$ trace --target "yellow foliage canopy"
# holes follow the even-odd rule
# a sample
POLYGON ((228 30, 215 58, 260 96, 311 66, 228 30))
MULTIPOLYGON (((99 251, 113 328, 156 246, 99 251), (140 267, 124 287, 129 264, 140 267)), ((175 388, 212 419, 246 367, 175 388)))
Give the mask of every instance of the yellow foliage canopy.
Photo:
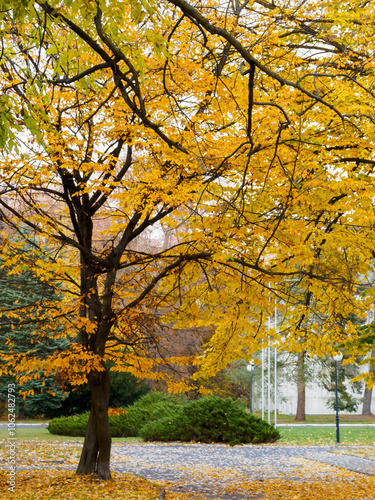
MULTIPOLYGON (((66 363, 57 355, 48 361, 69 378, 100 369, 98 361, 108 359, 135 375, 155 377, 160 361, 197 363, 205 377, 213 374, 233 359, 246 357, 270 342, 290 350, 329 355, 347 344, 355 354, 370 350, 372 336, 358 348, 359 331, 352 321, 355 316, 362 318, 372 305, 372 293, 363 296, 364 288, 371 289, 374 215, 374 96, 373 25, 375 12, 353 0, 341 3, 308 1, 294 7, 289 3, 246 2, 241 5, 201 2, 196 7, 183 0, 152 2, 78 2, 29 3, 34 7, 28 11, 22 2, 0 2, 4 40, 2 76, 4 119, 1 125, 1 140, 5 150, 0 162, 2 220, 5 224, 1 257, 15 273, 31 267, 38 276, 62 287, 64 299, 56 308, 65 335, 72 340, 74 348, 66 353, 66 363), (194 360, 167 356, 164 332, 171 328, 209 328, 211 335, 201 356, 194 360), (24 226, 36 237, 34 256, 25 262, 21 242, 14 242, 14 231, 24 226), (283 322, 281 330, 269 329, 267 321, 276 303, 283 322), (75 365, 77 352, 82 359, 75 365)), ((3 312, 8 319, 21 313, 17 309, 3 312)))

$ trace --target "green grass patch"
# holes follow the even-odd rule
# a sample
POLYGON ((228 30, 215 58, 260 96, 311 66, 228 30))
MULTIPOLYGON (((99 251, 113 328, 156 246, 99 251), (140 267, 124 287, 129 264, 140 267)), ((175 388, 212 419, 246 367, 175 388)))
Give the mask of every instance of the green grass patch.
MULTIPOLYGON (((84 437, 65 436, 55 435, 50 434, 48 430, 44 427, 36 427, 34 428, 16 428, 16 436, 17 440, 43 440, 47 441, 72 442, 76 442, 83 443, 84 437)), ((135 438, 113 438, 112 440, 114 443, 119 442, 131 442, 142 441, 142 438, 133 437, 135 438)), ((0 440, 6 440, 9 436, 7 429, 0 429, 0 440)))
MULTIPOLYGON (((319 424, 335 424, 335 414, 329 415, 306 415, 306 422, 295 422, 295 415, 289 415, 279 414, 277 417, 277 423, 296 423, 319 424)), ((350 414, 346 415, 340 414, 340 422, 347 424, 375 424, 375 415, 371 416, 356 415, 350 414)), ((274 423, 274 414, 275 413, 271 412, 271 423, 274 423)), ((266 411, 264 419, 268 422, 268 415, 266 411)), ((261 417, 261 413, 257 412, 254 414, 261 417)))
MULTIPOLYGON (((316 427, 312 428, 302 427, 278 428, 282 438, 278 442, 278 444, 311 445, 332 445, 336 443, 336 427, 316 427)), ((375 428, 357 427, 350 428, 346 427, 340 427, 340 442, 344 444, 363 445, 375 445, 375 428)))
MULTIPOLYGON (((47 424, 49 420, 45 419, 24 419, 20 420, 16 419, 16 424, 47 424)), ((1 425, 5 425, 8 424, 8 420, 6 419, 0 419, 0 423, 1 425)))
MULTIPOLYGON (((331 445, 336 443, 336 431, 335 427, 325 428, 327 427, 316 427, 312 428, 300 427, 291 427, 286 428, 278 427, 281 437, 277 444, 316 445, 331 445)), ((50 434, 46 428, 22 428, 16 430, 16 436, 19 441, 26 440, 66 442, 74 442, 83 443, 83 437, 74 437, 54 435, 50 434)), ((346 427, 340 427, 340 441, 345 444, 368 445, 375 445, 375 428, 357 427, 350 428, 346 427)), ((143 441, 141 438, 113 438, 114 443, 143 441)), ((0 440, 5 440, 9 437, 7 429, 0 429, 0 440)))

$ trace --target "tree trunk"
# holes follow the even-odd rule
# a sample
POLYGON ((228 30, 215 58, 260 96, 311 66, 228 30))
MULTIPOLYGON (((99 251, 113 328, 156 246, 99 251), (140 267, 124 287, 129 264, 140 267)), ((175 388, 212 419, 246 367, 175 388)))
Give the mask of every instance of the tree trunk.
POLYGON ((98 479, 111 480, 110 465, 111 438, 109 429, 108 408, 109 403, 110 383, 109 372, 106 370, 101 372, 93 372, 89 374, 89 385, 92 399, 90 415, 86 434, 79 464, 76 473, 84 475, 97 474, 98 479))
POLYGON ((295 421, 306 421, 305 406, 306 393, 305 374, 305 356, 306 352, 302 351, 301 353, 298 353, 297 366, 297 410, 296 414, 295 421))
MULTIPOLYGON (((365 386, 364 396, 364 400, 362 410, 362 415, 372 415, 371 409, 372 393, 372 389, 373 388, 369 389, 365 386)), ((370 365, 370 373, 375 373, 375 364, 371 364, 373 365, 370 365)), ((371 350, 371 357, 375 357, 375 350, 371 350)))
POLYGON ((25 405, 24 401, 21 401, 19 405, 18 411, 18 415, 17 418, 20 419, 18 420, 25 419, 25 405))
POLYGON ((364 400, 362 410, 362 415, 372 415, 371 408, 372 392, 372 388, 370 389, 369 390, 366 386, 364 393, 364 400))

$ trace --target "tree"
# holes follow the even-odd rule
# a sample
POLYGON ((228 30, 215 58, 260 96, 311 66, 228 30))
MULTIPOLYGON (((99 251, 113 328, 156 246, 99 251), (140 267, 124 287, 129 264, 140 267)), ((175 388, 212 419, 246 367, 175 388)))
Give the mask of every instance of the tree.
MULTIPOLYGON (((374 344, 375 340, 374 331, 374 325, 372 320, 370 323, 366 322, 366 324, 359 327, 360 332, 361 334, 358 340, 352 345, 350 347, 352 351, 354 350, 361 354, 358 359, 358 365, 364 365, 368 364, 368 370, 356 376, 353 380, 356 381, 365 381, 366 384, 364 392, 362 411, 362 415, 371 415, 371 409, 372 391, 375 379, 375 362, 374 364, 375 359, 374 344)), ((370 294, 371 292, 371 288, 369 288, 370 294)))
MULTIPOLYGON (((332 367, 332 360, 328 363, 326 358, 319 358, 314 356, 314 364, 319 367, 317 374, 312 365, 312 372, 308 362, 309 359, 306 351, 303 350, 297 354, 296 370, 297 386, 297 402, 296 421, 306 421, 306 415, 305 409, 306 403, 306 386, 308 382, 312 377, 317 378, 322 386, 328 391, 334 391, 334 377, 332 367)), ((358 400, 352 397, 345 384, 358 375, 358 367, 353 363, 348 365, 341 365, 339 371, 339 380, 338 391, 340 398, 340 411, 345 410, 351 412, 356 410, 359 403, 358 400)), ((354 325, 360 326, 361 322, 358 318, 349 314, 347 318, 341 317, 342 330, 345 330, 345 324, 348 320, 354 325)), ((317 324, 324 324, 325 318, 320 311, 320 316, 311 314, 310 318, 314 320, 317 324)), ((356 393, 360 389, 361 385, 358 381, 353 381, 352 388, 356 393)), ((335 398, 331 398, 326 405, 330 408, 335 409, 335 398)), ((345 348, 343 343, 342 348, 345 348)), ((339 345, 336 349, 339 350, 339 345)))
MULTIPOLYGON (((338 5, 329 3, 318 9, 311 1, 295 7, 264 2, 220 5, 203 2, 194 7, 183 0, 171 0, 163 3, 78 0, 72 3, 1 0, 3 43, 0 143, 6 149, 1 160, 0 201, 4 223, 15 231, 25 223, 37 239, 26 264, 51 284, 63 283, 64 302, 48 306, 49 321, 43 309, 28 314, 35 323, 58 321, 73 342, 67 350, 52 354, 42 367, 47 376, 56 365, 60 375, 74 385, 88 382, 92 399, 91 414, 78 472, 109 479, 110 438, 107 414, 110 386, 106 360, 115 363, 116 369, 154 378, 162 360, 157 350, 165 324, 178 328, 210 326, 214 333, 206 345, 205 355, 196 359, 201 376, 210 376, 235 359, 246 357, 274 339, 291 349, 299 350, 302 337, 306 352, 331 353, 339 341, 353 340, 358 333, 350 321, 343 332, 341 317, 367 305, 354 297, 355 275, 367 273, 372 252, 373 188, 372 50, 370 45, 373 15, 370 7, 351 2, 338 5), (291 313, 284 326, 283 337, 265 324, 274 295, 282 299, 291 313), (141 248, 141 237, 162 225, 176 233, 176 239, 162 250, 154 238, 151 248, 141 248), (321 330, 307 318, 318 311, 329 313, 321 330), (297 278, 303 295, 285 283, 285 277, 297 278)), ((35 359, 2 356, 7 369, 35 369, 35 359)), ((24 265, 23 245, 7 242, 1 252, 11 266, 7 251, 11 244, 18 257, 15 273, 24 265)), ((7 316, 22 314, 26 311, 11 310, 7 316)), ((170 363, 184 362, 171 356, 170 363)))
MULTIPOLYGON (((364 390, 364 398, 362 410, 362 415, 372 415, 371 409, 372 395, 373 387, 369 388, 366 386, 364 390)), ((375 374, 375 366, 373 363, 370 368, 370 373, 371 373, 375 374)), ((372 358, 375 358, 375 354, 374 350, 372 350, 371 355, 372 358)))
MULTIPOLYGON (((195 132, 176 122, 163 89, 164 78, 152 79, 150 75, 163 75, 165 61, 147 57, 147 52, 134 50, 132 63, 126 55, 110 57, 106 52, 112 45, 100 26, 102 14, 99 8, 90 16, 105 49, 92 39, 89 44, 95 51, 87 52, 86 42, 91 38, 88 27, 85 35, 73 22, 59 16, 46 4, 42 4, 31 17, 27 17, 19 31, 14 32, 12 16, 20 13, 9 13, 3 18, 7 49, 3 66, 4 79, 10 83, 13 111, 19 109, 23 120, 12 124, 14 132, 9 134, 9 147, 14 146, 18 132, 26 150, 11 151, 2 163, 2 216, 7 226, 17 231, 20 223, 28 225, 35 238, 49 247, 48 256, 39 243, 34 244, 33 254, 28 253, 29 267, 35 269, 48 283, 63 281, 67 300, 57 307, 51 321, 61 318, 66 334, 77 341, 61 353, 54 353, 41 367, 47 376, 55 365, 71 384, 80 384, 88 380, 92 399, 91 414, 78 471, 84 474, 97 473, 100 478, 109 479, 110 438, 107 413, 110 388, 106 359, 117 363, 121 369, 149 376, 156 363, 147 357, 148 351, 154 355, 158 337, 159 310, 165 307, 165 297, 181 292, 189 281, 199 279, 206 260, 212 260, 213 251, 190 234, 164 251, 137 249, 137 238, 162 221, 171 226, 178 225, 213 180, 234 166, 217 164, 211 158, 212 150, 205 159, 207 166, 196 160, 197 146, 190 153, 182 143, 194 144, 195 132), (42 38, 36 37, 33 44, 25 50, 23 36, 32 37, 40 19, 43 15, 46 23, 42 38), (66 40, 70 51, 57 58, 58 49, 66 40), (170 137, 161 130, 164 121, 170 137), (152 122, 148 116, 158 117, 158 123, 152 122), (136 59, 142 55, 143 68, 136 59), (9 169, 17 164, 10 178, 9 169), (144 89, 142 78, 149 83, 144 89), (158 285, 163 279, 164 289, 158 285)), ((205 98, 207 78, 215 81, 210 67, 198 80, 192 80, 179 97, 178 90, 185 78, 187 47, 170 82, 181 102, 192 92, 195 99, 185 112, 195 114, 195 100, 205 98)), ((138 32, 138 43, 156 51, 157 37, 148 41, 148 32, 145 27, 138 32)), ((4 248, 4 260, 9 246, 20 258, 15 273, 25 264, 22 258, 23 242, 16 245, 8 241, 4 248)), ((35 366, 36 358, 22 359, 22 368, 31 371, 35 366)), ((20 357, 7 358, 4 353, 4 359, 17 370, 21 363, 20 357)), ((134 30, 129 12, 121 12, 126 26, 134 30)), ((47 320, 39 311, 27 320, 38 322, 47 320)), ((192 74, 202 72, 198 61, 188 70, 192 74)), ((8 310, 8 318, 25 311, 8 310)), ((219 148, 225 138, 219 135, 215 149, 219 148)), ((79 21, 85 26, 85 18, 79 14, 79 21)))
MULTIPOLYGON (((341 363, 337 369, 337 380, 338 402, 338 407, 339 411, 355 412, 358 408, 360 401, 352 396, 348 390, 347 383, 358 374, 358 368, 354 365, 345 365, 341 363)), ((326 404, 328 408, 335 410, 336 406, 335 389, 336 391, 335 380, 334 360, 330 359, 325 363, 329 370, 320 371, 320 378, 322 386, 329 392, 333 393, 333 395, 326 404)), ((362 390, 362 383, 358 381, 350 385, 358 395, 362 390)))
MULTIPOLYGON (((325 5, 323 14, 308 3, 295 8, 259 3, 247 4, 239 25, 220 25, 217 9, 214 22, 201 5, 198 9, 181 0, 173 3, 211 35, 207 35, 208 41, 222 37, 249 65, 249 123, 255 125, 251 130, 251 139, 261 150, 252 149, 251 160, 247 179, 217 193, 218 212, 208 221, 207 212, 204 226, 207 239, 213 234, 225 234, 225 251, 232 256, 233 266, 241 261, 254 288, 257 280, 265 284, 260 268, 269 273, 269 288, 286 302, 290 314, 284 327, 282 345, 299 351, 301 339, 307 352, 333 352, 338 344, 358 335, 350 321, 342 332, 342 320, 355 311, 362 315, 371 300, 357 301, 354 292, 358 287, 357 275, 368 272, 371 255, 372 231, 362 230, 363 226, 372 227, 371 193, 373 188, 371 178, 373 161, 372 120, 369 108, 365 106, 363 115, 357 114, 361 102, 368 102, 367 94, 373 82, 368 53, 354 27, 349 41, 345 34, 348 25, 360 25, 366 33, 370 25, 356 17, 356 3, 325 5), (243 42, 251 29, 257 34, 257 24, 267 25, 271 18, 273 23, 269 37, 243 42), (283 272, 297 278, 296 283, 305 293, 292 291, 292 285, 283 285, 276 274, 283 272), (269 137, 280 137, 268 150, 263 137, 272 130, 269 137), (324 322, 308 321, 314 317, 326 316, 324 322), (258 107, 269 106, 268 115, 262 114, 258 107), (226 217, 220 216, 219 211, 224 205, 226 217), (357 70, 357 64, 368 69, 363 72, 357 70), (229 221, 235 222, 235 228, 229 229, 229 221), (353 64, 354 53, 360 59, 353 64), (336 61, 336 53, 340 55, 340 63, 336 61), (251 47, 251 55, 244 47, 251 47), (303 279, 298 278, 299 268, 303 279), (281 108, 272 107, 277 102, 281 108)), ((263 334, 269 299, 263 288, 252 294, 245 286, 231 287, 230 293, 218 295, 216 303, 228 303, 216 334, 208 345, 209 353, 206 359, 206 374, 210 370, 208 356, 213 370, 227 359, 221 354, 225 350, 239 356, 246 344, 253 343, 253 335, 243 339, 243 331, 263 334), (241 319, 228 335, 227 316, 241 319), (239 299, 235 306, 229 306, 232 292, 239 299), (251 310, 252 324, 244 320, 251 310)))
POLYGON ((298 353, 297 366, 297 408, 295 420, 298 421, 306 421, 305 403, 306 405, 306 382, 305 378, 306 376, 305 371, 305 367, 306 359, 305 361, 306 351, 301 351, 303 352, 298 353))
MULTIPOLYGON (((45 359, 54 351, 67 347, 67 339, 50 339, 46 342, 38 342, 39 333, 32 321, 20 321, 15 314, 11 322, 7 313, 11 311, 36 309, 44 302, 56 302, 58 291, 28 271, 24 271, 14 275, 12 268, 6 267, 0 261, 0 294, 2 298, 2 309, 5 313, 0 321, 0 340, 3 352, 9 355, 22 355, 30 353, 37 359, 45 359)), ((37 372, 37 378, 24 384, 20 393, 16 395, 16 403, 18 407, 18 418, 24 418, 25 414, 32 416, 43 414, 50 418, 64 399, 64 393, 53 375, 42 378, 41 373, 37 372)), ((17 386, 20 379, 26 376, 25 372, 19 371, 16 376, 5 374, 1 376, 1 398, 6 401, 9 382, 17 386)))

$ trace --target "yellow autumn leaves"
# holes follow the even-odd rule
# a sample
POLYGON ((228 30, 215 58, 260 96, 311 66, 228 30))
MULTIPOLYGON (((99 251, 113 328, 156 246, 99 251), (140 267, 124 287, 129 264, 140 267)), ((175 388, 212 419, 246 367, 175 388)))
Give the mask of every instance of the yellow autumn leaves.
MULTIPOLYGON (((96 369, 96 352, 103 352, 122 369, 155 377, 161 360, 155 350, 167 328, 208 328, 205 347, 194 362, 210 375, 235 358, 247 357, 266 344, 323 355, 350 344, 359 354, 357 320, 361 322, 373 304, 371 296, 363 297, 364 280, 371 279, 375 222, 373 85, 373 11, 353 0, 344 4, 307 2, 298 6, 250 2, 236 7, 206 0, 194 8, 184 1, 166 1, 158 5, 145 2, 111 2, 98 8, 83 0, 70 5, 51 3, 52 11, 36 3, 26 17, 15 11, 21 29, 13 34, 10 17, 3 15, 4 44, 2 86, 14 99, 14 113, 24 109, 18 120, 19 151, 6 151, 0 161, 3 209, 8 224, 2 256, 13 273, 25 266, 63 290, 64 301, 55 306, 61 333, 93 352, 67 352, 72 362, 58 355, 51 357, 60 373, 77 378, 72 367, 87 363, 87 370, 96 369), (27 225, 38 240, 39 251, 25 264, 21 246, 7 252, 16 227, 27 225), (278 331, 267 324, 276 305, 279 321, 278 331), (107 319, 112 330, 97 342, 96 336, 107 319), (45 32, 38 23, 45 14, 48 26, 45 32)), ((176 364, 187 357, 165 355, 176 364)))

